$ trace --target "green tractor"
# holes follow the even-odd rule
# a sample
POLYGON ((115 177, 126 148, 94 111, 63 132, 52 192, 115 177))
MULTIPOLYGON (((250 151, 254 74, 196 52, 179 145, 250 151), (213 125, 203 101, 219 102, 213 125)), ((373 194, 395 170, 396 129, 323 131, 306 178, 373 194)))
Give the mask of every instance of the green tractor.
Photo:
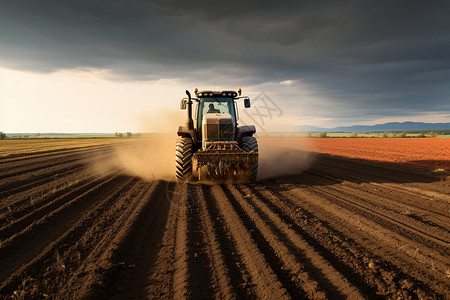
POLYGON ((238 126, 238 117, 237 100, 243 99, 245 108, 250 108, 250 99, 246 96, 241 96, 241 89, 237 91, 199 91, 195 89, 196 98, 192 98, 190 92, 186 90, 187 97, 181 100, 181 109, 187 109, 187 120, 185 126, 179 126, 177 133, 179 137, 176 144, 176 180, 182 182, 202 181, 225 182, 243 182, 256 181, 258 169, 258 143, 254 135, 256 130, 254 125, 238 126), (192 109, 193 101, 196 101, 194 118, 192 114, 192 109))

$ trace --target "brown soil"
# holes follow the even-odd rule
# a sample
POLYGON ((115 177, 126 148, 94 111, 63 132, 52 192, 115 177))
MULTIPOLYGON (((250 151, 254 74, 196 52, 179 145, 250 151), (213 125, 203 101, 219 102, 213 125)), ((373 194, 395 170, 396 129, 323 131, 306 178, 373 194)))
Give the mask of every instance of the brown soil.
POLYGON ((94 162, 111 159, 114 146, 96 146, 83 149, 73 149, 0 159, 0 298, 53 298, 64 299, 97 298, 112 299, 181 298, 205 299, 214 298, 309 298, 313 299, 366 298, 421 298, 450 299, 450 178, 447 173, 435 173, 415 167, 317 154, 315 162, 302 174, 276 178, 252 184, 207 186, 158 181, 149 182, 125 175, 120 169, 97 175, 94 162))

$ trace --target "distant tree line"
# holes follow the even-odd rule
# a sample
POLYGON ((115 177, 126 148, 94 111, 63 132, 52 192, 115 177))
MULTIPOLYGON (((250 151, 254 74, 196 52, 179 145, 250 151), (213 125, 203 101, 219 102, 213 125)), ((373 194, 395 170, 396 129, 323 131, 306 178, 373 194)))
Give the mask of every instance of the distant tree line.
MULTIPOLYGON (((122 138, 124 137, 124 134, 119 132, 115 132, 115 137, 122 138)), ((130 132, 127 132, 126 135, 127 138, 130 138, 134 135, 130 132)))

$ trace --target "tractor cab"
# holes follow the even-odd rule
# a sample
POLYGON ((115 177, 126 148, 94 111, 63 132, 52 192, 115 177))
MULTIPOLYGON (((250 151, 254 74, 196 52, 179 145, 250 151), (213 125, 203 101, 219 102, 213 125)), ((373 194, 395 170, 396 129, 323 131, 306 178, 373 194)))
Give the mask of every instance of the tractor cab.
POLYGON ((237 120, 238 120, 236 104, 233 99, 234 98, 221 96, 219 97, 209 96, 207 97, 199 97, 195 112, 195 120, 194 122, 198 140, 202 140, 202 125, 203 123, 207 124, 206 119, 227 119, 231 118, 231 126, 234 130, 237 126, 237 120))
MULTIPOLYGON (((192 116, 188 123, 193 122, 186 128, 193 127, 189 133, 197 147, 205 147, 205 141, 230 141, 235 140, 238 135, 238 121, 239 117, 236 100, 240 99, 244 99, 244 105, 246 108, 250 107, 250 99, 245 96, 241 96, 241 88, 238 92, 229 90, 221 91, 215 91, 207 90, 199 91, 195 89, 195 97, 181 100, 181 108, 184 109, 188 108, 188 115, 192 116), (189 104, 190 99, 196 102, 193 115, 189 111, 189 104)), ((181 131, 179 135, 185 135, 181 131)))

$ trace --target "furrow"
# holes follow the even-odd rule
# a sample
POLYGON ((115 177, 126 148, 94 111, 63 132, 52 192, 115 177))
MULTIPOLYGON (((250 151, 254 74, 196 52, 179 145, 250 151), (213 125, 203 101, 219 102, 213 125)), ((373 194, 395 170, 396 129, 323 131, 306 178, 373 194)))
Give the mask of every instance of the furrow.
POLYGON ((18 208, 14 206, 10 213, 3 213, 0 219, 1 224, 4 226, 0 228, 0 238, 7 239, 15 233, 19 232, 28 225, 68 202, 86 192, 99 187, 108 181, 105 177, 94 181, 86 181, 72 189, 66 190, 61 189, 61 190, 54 193, 49 193, 45 195, 40 199, 24 201, 25 207, 20 207, 20 203, 18 203, 18 208))
POLYGON ((211 249, 208 246, 205 231, 205 226, 204 221, 201 217, 199 198, 199 189, 188 183, 187 188, 187 233, 188 261, 189 285, 190 297, 193 299, 211 299, 215 293, 214 290, 214 279, 213 275, 211 255, 212 254, 207 251, 211 249))
MULTIPOLYGON (((225 192, 236 211, 243 221, 243 222, 256 244, 259 250, 263 255, 268 264, 272 269, 289 294, 294 299, 298 298, 319 299, 326 299, 327 295, 316 280, 312 279, 306 270, 304 265, 300 263, 295 255, 299 252, 293 245, 282 241, 283 237, 281 232, 268 224, 266 220, 262 220, 255 210, 243 199, 241 194, 236 189, 226 186, 225 192)), ((319 270, 315 269, 316 273, 319 270)))
MULTIPOLYGON (((118 199, 122 193, 127 193, 128 190, 136 189, 135 183, 121 185, 120 192, 113 191, 97 203, 91 203, 90 208, 86 213, 80 214, 78 220, 72 224, 68 224, 64 227, 65 231, 58 234, 56 239, 53 240, 43 241, 42 251, 38 252, 39 247, 33 247, 27 250, 31 252, 30 258, 19 257, 22 262, 19 268, 12 268, 7 271, 8 277, 2 284, 0 288, 0 295, 14 292, 14 288, 20 287, 19 283, 23 280, 25 275, 31 283, 27 285, 22 285, 22 289, 27 289, 27 293, 34 298, 56 293, 65 281, 78 266, 85 255, 84 251, 89 243, 94 247, 96 246, 96 239, 92 240, 93 236, 87 236, 94 230, 101 234, 105 233, 104 228, 99 228, 99 220, 109 220, 109 210, 116 205, 118 199), (57 281, 49 281, 48 278, 55 278, 57 277, 61 279, 57 281)), ((48 220, 52 228, 62 230, 61 223, 56 220, 48 220)), ((26 240, 24 248, 27 248, 29 242, 34 242, 26 240)), ((21 246, 14 249, 19 250, 24 247, 21 246)))
POLYGON ((61 297, 66 293, 73 293, 71 298, 89 298, 128 299, 134 297, 142 299, 147 297, 146 285, 148 277, 158 252, 167 219, 169 206, 167 202, 160 194, 165 190, 166 184, 162 182, 148 183, 141 181, 133 192, 122 195, 115 204, 112 210, 108 211, 104 222, 90 232, 88 236, 95 235, 98 231, 101 237, 95 244, 88 240, 91 244, 86 247, 89 252, 77 271, 58 292, 57 296, 61 297), (162 229, 157 232, 153 229, 162 229), (85 276, 76 276, 81 273, 85 276), (109 228, 105 232, 104 228, 109 228))
POLYGON ((0 173, 5 173, 9 170, 15 169, 15 171, 19 171, 22 168, 26 169, 32 166, 40 163, 53 164, 60 158, 70 157, 76 155, 80 155, 88 157, 92 157, 94 153, 104 154, 108 154, 114 151, 114 146, 108 145, 103 146, 92 146, 96 148, 85 147, 75 148, 68 150, 54 150, 43 153, 25 153, 22 155, 14 157, 0 157, 1 166, 0 169, 0 173))
MULTIPOLYGON (((343 191, 336 191, 329 188, 320 188, 314 187, 311 191, 324 198, 330 198, 330 200, 342 207, 346 208, 359 216, 376 223, 380 226, 391 231, 402 238, 408 238, 409 241, 414 241, 417 243, 427 247, 433 256, 445 256, 449 254, 448 242, 438 237, 432 236, 424 231, 413 227, 409 224, 407 224, 390 216, 385 215, 382 210, 380 211, 375 208, 367 207, 360 201, 352 200, 348 197, 343 197, 343 191)), ((358 199, 356 195, 352 197, 358 199)))
POLYGON ((58 155, 55 157, 51 157, 47 160, 43 162, 31 163, 25 163, 23 169, 18 166, 12 165, 8 168, 9 172, 6 171, 0 172, 0 188, 1 192, 0 197, 4 197, 12 193, 16 189, 29 186, 34 187, 36 182, 46 182, 45 180, 55 176, 60 176, 65 173, 72 172, 75 168, 79 168, 91 164, 92 162, 106 157, 112 153, 113 149, 109 149, 108 151, 97 151, 81 150, 76 153, 69 156, 65 155, 58 155))
POLYGON ((211 186, 201 186, 201 189, 205 197, 205 207, 212 220, 214 230, 217 234, 218 247, 223 257, 227 272, 230 274, 230 281, 237 298, 244 299, 254 299, 257 297, 253 288, 254 284, 251 276, 246 264, 243 262, 243 258, 239 253, 234 237, 231 235, 226 222, 220 212, 214 199, 214 195, 212 193, 211 186))
POLYGON ((101 188, 118 177, 117 177, 105 178, 89 182, 65 193, 58 197, 53 197, 58 195, 50 195, 35 206, 30 206, 26 209, 17 212, 13 212, 11 216, 6 215, 6 220, 2 220, 3 222, 7 221, 6 225, 0 228, 0 238, 5 242, 14 235, 16 235, 29 226, 37 222, 42 218, 54 212, 68 203, 72 203, 74 199, 85 196, 101 188), (50 202, 46 202, 47 199, 50 202))
MULTIPOLYGON (((152 184, 147 183, 142 193, 129 199, 135 205, 132 211, 124 217, 120 217, 116 222, 112 223, 110 233, 101 241, 105 246, 95 248, 82 268, 89 272, 87 278, 79 283, 75 279, 71 286, 80 287, 80 298, 136 299, 169 297, 170 291, 168 282, 158 280, 164 275, 173 273, 172 263, 168 261, 159 261, 162 255, 173 255, 171 243, 166 238, 175 226, 174 216, 167 194, 168 184, 160 181, 152 184), (93 263, 97 267, 92 270, 93 263)), ((71 290, 70 286, 66 289, 71 290)))
POLYGON ((212 220, 211 213, 207 210, 205 195, 203 188, 197 185, 196 190, 198 196, 198 200, 195 206, 197 212, 203 222, 201 229, 204 237, 204 246, 207 250, 206 251, 212 266, 212 275, 213 287, 216 292, 215 298, 220 299, 233 299, 237 297, 239 290, 237 286, 233 286, 230 274, 231 269, 227 267, 224 255, 221 251, 217 231, 214 227, 214 224, 212 220))
MULTIPOLYGON (((340 183, 327 185, 326 188, 333 190, 339 189, 338 193, 345 192, 353 197, 358 197, 359 202, 366 202, 387 214, 394 215, 400 219, 406 219, 417 226, 424 226, 428 227, 430 232, 435 232, 434 238, 442 236, 448 241, 450 237, 448 229, 449 219, 448 215, 441 213, 448 207, 448 203, 437 205, 436 198, 424 197, 420 197, 420 195, 409 193, 404 193, 404 189, 396 190, 386 183, 382 184, 372 183, 358 183, 346 181, 340 183), (420 216, 428 216, 428 220, 421 221, 420 216), (415 215, 419 218, 414 219, 415 215), (420 205, 415 204, 420 203, 420 205)), ((321 174, 314 174, 312 177, 318 178, 319 182, 322 178, 321 174)))
POLYGON ((214 186, 212 189, 212 193, 227 226, 236 242, 236 248, 241 253, 243 262, 245 263, 255 285, 254 288, 258 297, 262 298, 273 297, 277 299, 283 299, 290 298, 286 290, 281 283, 265 258, 258 248, 235 209, 229 201, 227 196, 224 191, 223 187, 219 186, 214 186))
POLYGON ((17 167, 12 167, 10 172, 5 172, 1 173, 0 178, 0 189, 5 190, 10 187, 17 187, 19 183, 23 184, 33 173, 39 171, 39 175, 35 176, 39 179, 45 178, 63 170, 66 170, 68 165, 75 162, 79 162, 80 158, 71 156, 61 160, 50 160, 46 162, 39 163, 32 167, 28 165, 21 169, 15 168, 17 167), (24 180, 20 180, 20 178, 25 176, 24 180))
MULTIPOLYGON (((278 215, 266 204, 262 201, 246 186, 238 186, 236 191, 232 191, 235 198, 238 199, 241 205, 257 224, 258 228, 263 229, 261 232, 268 236, 267 240, 276 242, 286 244, 277 255, 283 260, 290 259, 286 263, 286 268, 291 268, 292 273, 300 277, 300 270, 304 273, 304 279, 300 286, 304 288, 310 286, 314 287, 307 295, 315 299, 315 293, 321 289, 325 290, 328 298, 337 298, 350 297, 354 299, 360 299, 364 298, 356 287, 351 283, 335 268, 323 257, 322 257, 314 247, 309 244, 298 234, 278 215), (318 284, 319 288, 314 286, 318 284)), ((280 248, 280 246, 275 245, 273 249, 280 248)))
POLYGON ((102 195, 106 190, 109 195, 114 196, 123 188, 132 183, 132 179, 128 177, 115 177, 100 184, 98 188, 94 188, 66 203, 62 206, 48 214, 44 216, 38 221, 34 222, 29 226, 3 242, 0 248, 0 257, 2 257, 2 262, 0 265, 0 280, 4 279, 6 275, 10 273, 21 265, 29 261, 45 248, 48 244, 57 239, 77 221, 84 212, 103 200, 102 195))
MULTIPOLYGON (((412 258, 403 256, 399 251, 405 252, 409 242, 396 240, 384 229, 374 225, 370 220, 363 220, 352 212, 312 193, 304 189, 292 189, 282 194, 271 189, 267 190, 262 189, 263 194, 268 197, 280 215, 283 215, 285 220, 292 222, 294 229, 305 237, 325 256, 330 256, 330 260, 341 270, 356 280, 366 295, 374 293, 372 286, 375 290, 375 294, 392 294, 400 292, 408 294, 412 292, 422 295, 429 295, 434 293, 426 286, 434 286, 438 291, 443 287, 435 280, 438 274, 430 273, 429 267, 424 261, 418 262, 418 257, 412 258), (409 288, 404 291, 402 287, 404 282, 408 282, 409 288)), ((413 254, 416 249, 409 247, 413 254)))
POLYGON ((0 187, 1 191, 0 194, 0 198, 6 199, 7 197, 12 195, 16 198, 26 198, 21 194, 28 194, 31 189, 36 187, 40 187, 53 181, 58 179, 67 177, 67 176, 84 169, 85 165, 79 164, 60 172, 52 172, 51 174, 47 174, 41 178, 34 178, 33 181, 26 180, 21 182, 16 181, 15 180, 13 184, 6 187, 0 187))
POLYGON ((449 217, 439 220, 441 216, 437 215, 433 213, 434 219, 437 224, 431 223, 423 222, 418 218, 413 217, 417 214, 417 210, 413 210, 409 211, 409 208, 404 206, 396 201, 380 195, 373 195, 373 193, 364 191, 361 188, 344 186, 340 185, 341 186, 328 186, 326 189, 322 188, 317 189, 321 190, 329 191, 333 194, 349 200, 349 196, 353 196, 352 204, 357 203, 358 206, 364 209, 376 214, 397 224, 407 230, 413 231, 421 236, 434 242, 446 246, 450 245, 450 233, 445 226, 448 227, 450 219, 449 217))
POLYGON ((181 185, 181 193, 175 193, 172 200, 174 206, 176 206, 178 216, 177 218, 175 238, 175 256, 173 280, 173 284, 172 288, 174 292, 174 299, 186 299, 192 292, 189 288, 189 282, 188 251, 187 240, 188 238, 187 233, 188 229, 187 224, 187 199, 189 194, 188 185, 181 185))
MULTIPOLYGON (((181 186, 170 183, 165 190, 161 191, 159 195, 164 203, 165 208, 167 203, 166 223, 162 231, 162 237, 160 242, 157 246, 159 249, 157 253, 154 257, 154 261, 147 272, 145 283, 145 294, 147 294, 149 298, 174 298, 174 283, 175 264, 176 258, 175 254, 176 242, 176 237, 179 214, 178 203, 183 198, 179 195, 181 192, 181 186)), ((124 298, 116 298, 120 300, 124 298)))

